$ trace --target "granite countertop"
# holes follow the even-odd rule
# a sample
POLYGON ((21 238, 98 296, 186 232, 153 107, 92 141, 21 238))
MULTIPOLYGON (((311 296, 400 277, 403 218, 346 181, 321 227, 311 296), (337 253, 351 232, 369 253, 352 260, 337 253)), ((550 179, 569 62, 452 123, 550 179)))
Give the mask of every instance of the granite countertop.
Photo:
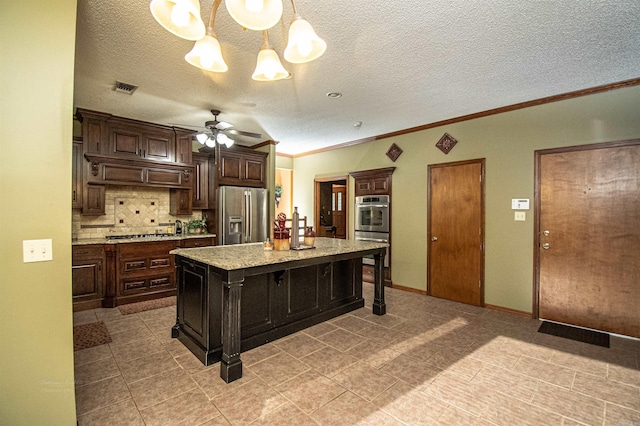
POLYGON ((271 251, 265 251, 262 243, 258 243, 190 248, 173 249, 170 253, 178 255, 228 271, 281 263, 356 252, 386 247, 390 244, 364 241, 347 240, 330 238, 315 238, 315 248, 303 250, 271 251))
POLYGON ((121 239, 92 238, 72 240, 72 245, 80 245, 103 244, 114 244, 127 243, 167 241, 176 240, 181 240, 199 238, 210 238, 215 237, 215 234, 191 234, 177 235, 139 238, 121 239))

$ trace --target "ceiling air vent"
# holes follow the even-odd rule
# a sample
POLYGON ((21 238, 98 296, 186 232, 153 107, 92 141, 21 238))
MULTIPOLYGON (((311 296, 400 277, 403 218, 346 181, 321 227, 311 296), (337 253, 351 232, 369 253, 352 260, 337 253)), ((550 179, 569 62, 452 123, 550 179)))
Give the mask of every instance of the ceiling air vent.
POLYGON ((138 87, 138 86, 131 84, 125 83, 118 81, 117 80, 114 89, 117 92, 119 92, 131 95, 138 87))

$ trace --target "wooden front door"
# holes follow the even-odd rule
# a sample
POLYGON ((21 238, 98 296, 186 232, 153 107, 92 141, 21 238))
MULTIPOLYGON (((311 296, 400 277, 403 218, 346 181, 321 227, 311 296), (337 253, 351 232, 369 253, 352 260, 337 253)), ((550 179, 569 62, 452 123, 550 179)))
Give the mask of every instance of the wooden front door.
POLYGON ((484 159, 436 165, 429 165, 428 243, 428 295, 483 307, 484 300, 484 159))
POLYGON ((640 337, 640 140, 628 143, 606 144, 536 152, 537 216, 537 282, 539 318, 636 337, 640 337))
POLYGON ((346 185, 340 185, 332 184, 332 206, 333 224, 335 227, 335 237, 337 238, 346 239, 346 213, 345 215, 347 195, 346 190, 346 185))

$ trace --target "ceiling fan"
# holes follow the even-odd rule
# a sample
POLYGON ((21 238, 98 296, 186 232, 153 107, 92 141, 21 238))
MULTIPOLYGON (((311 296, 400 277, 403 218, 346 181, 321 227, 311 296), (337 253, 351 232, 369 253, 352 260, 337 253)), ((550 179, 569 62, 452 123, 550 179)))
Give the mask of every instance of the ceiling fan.
MULTIPOLYGON (((205 126, 202 127, 205 131, 196 132, 195 136, 199 143, 213 149, 216 145, 216 141, 219 144, 223 144, 228 147, 231 147, 235 142, 232 136, 258 138, 262 138, 261 134, 233 129, 233 125, 224 121, 220 121, 216 118, 221 112, 218 110, 214 109, 210 110, 214 117, 214 120, 205 122, 205 126)), ((187 126, 190 127, 201 127, 199 126, 187 126)))

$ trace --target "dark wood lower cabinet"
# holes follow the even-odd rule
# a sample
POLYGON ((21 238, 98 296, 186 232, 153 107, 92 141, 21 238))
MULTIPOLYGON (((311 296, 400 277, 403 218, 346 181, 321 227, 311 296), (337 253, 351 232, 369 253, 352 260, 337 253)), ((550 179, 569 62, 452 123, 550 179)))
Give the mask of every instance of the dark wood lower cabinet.
MULTIPOLYGON (((362 267, 361 258, 318 264, 245 276, 241 286, 240 310, 241 351, 245 351, 363 306, 362 289, 362 267)), ((177 257, 178 300, 176 325, 173 330, 173 337, 177 337, 207 366, 220 360, 222 355, 224 281, 222 276, 214 272, 205 264, 177 257)))
POLYGON ((105 291, 105 274, 106 270, 105 265, 106 258, 104 249, 102 245, 89 245, 87 246, 74 246, 72 252, 72 294, 74 311, 98 308, 102 306, 102 301, 105 291))
POLYGON ((176 241, 137 242, 118 244, 117 253, 117 269, 116 276, 117 282, 116 301, 117 305, 136 302, 175 295, 175 265, 173 255, 168 253, 176 247, 176 241))
POLYGON ((161 241, 78 245, 72 246, 72 290, 74 311, 93 309, 101 307, 112 308, 125 304, 176 295, 176 272, 174 256, 168 253, 176 247, 186 248, 210 246, 214 244, 214 236, 161 241))

